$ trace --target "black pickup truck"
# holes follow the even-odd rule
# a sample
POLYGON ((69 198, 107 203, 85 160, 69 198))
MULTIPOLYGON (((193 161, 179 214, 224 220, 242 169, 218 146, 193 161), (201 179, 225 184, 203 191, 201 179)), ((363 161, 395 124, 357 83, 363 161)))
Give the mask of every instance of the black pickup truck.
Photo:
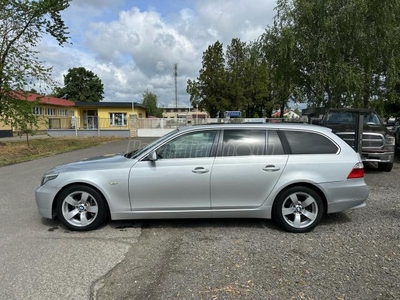
POLYGON ((390 172, 392 170, 395 150, 395 140, 393 135, 381 121, 375 111, 367 109, 346 109, 331 109, 326 112, 323 118, 315 123, 327 127, 331 128, 333 132, 347 142, 351 146, 354 148, 356 116, 360 114, 364 115, 364 122, 362 140, 362 147, 361 156, 363 161, 370 162, 374 162, 378 163, 378 168, 382 171, 390 172))

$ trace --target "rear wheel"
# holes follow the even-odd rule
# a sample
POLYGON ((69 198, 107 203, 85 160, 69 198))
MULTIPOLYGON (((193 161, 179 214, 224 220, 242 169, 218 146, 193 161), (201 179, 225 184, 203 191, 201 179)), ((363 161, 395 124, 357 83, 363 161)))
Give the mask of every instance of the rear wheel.
POLYGON ((57 212, 60 220, 68 229, 79 231, 86 231, 95 229, 101 225, 105 220, 107 216, 107 206, 103 196, 96 190, 88 186, 82 185, 74 185, 67 188, 59 195, 57 205, 57 212))
POLYGON ((393 167, 393 163, 378 163, 378 168, 380 171, 389 172, 391 171, 393 167))
POLYGON ((298 233, 309 232, 319 224, 324 212, 324 207, 322 199, 315 191, 310 188, 301 186, 295 186, 284 191, 279 195, 274 204, 273 211, 273 217, 281 227, 287 231, 298 233))

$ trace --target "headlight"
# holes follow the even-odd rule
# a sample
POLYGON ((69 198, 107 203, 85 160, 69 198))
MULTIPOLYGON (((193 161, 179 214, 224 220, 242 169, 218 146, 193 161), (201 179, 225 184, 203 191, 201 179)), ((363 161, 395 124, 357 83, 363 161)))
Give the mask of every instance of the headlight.
POLYGON ((385 136, 385 144, 388 145, 395 145, 395 140, 394 136, 387 134, 385 136))
POLYGON ((41 183, 41 185, 43 185, 49 181, 54 179, 57 178, 58 174, 59 173, 54 173, 52 174, 48 174, 43 176, 41 183))

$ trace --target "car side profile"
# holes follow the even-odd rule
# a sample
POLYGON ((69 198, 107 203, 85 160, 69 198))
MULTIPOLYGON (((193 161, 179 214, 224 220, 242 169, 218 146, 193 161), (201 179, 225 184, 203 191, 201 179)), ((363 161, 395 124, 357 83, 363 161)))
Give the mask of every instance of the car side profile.
POLYGON ((109 216, 112 220, 135 219, 216 218, 272 218, 285 230, 292 232, 307 232, 317 226, 324 214, 338 212, 353 208, 363 207, 368 196, 368 189, 364 179, 364 170, 360 155, 328 128, 305 124, 220 124, 185 127, 177 129, 145 147, 130 153, 90 159, 55 167, 44 174, 41 184, 35 194, 39 212, 43 217, 52 219, 57 217, 68 229, 81 231, 97 229, 109 216))

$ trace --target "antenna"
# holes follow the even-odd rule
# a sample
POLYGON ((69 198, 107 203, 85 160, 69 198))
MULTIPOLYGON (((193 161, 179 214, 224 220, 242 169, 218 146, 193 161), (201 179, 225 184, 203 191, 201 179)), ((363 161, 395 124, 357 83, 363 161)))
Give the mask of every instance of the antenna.
POLYGON ((177 94, 177 83, 178 69, 178 65, 176 62, 174 65, 174 75, 175 91, 175 105, 176 109, 178 107, 177 94))

